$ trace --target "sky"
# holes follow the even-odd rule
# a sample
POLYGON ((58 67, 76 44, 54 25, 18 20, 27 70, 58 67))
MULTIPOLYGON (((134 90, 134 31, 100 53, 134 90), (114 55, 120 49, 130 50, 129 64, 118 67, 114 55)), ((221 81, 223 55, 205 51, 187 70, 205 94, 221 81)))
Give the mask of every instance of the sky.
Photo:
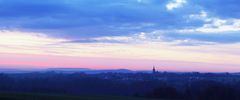
POLYGON ((134 70, 151 70, 154 64, 159 71, 178 71, 182 72, 187 71, 212 72, 240 72, 240 13, 240 0, 0 0, 0 68, 57 68, 61 67, 70 68, 112 69, 118 69, 122 68, 134 70))

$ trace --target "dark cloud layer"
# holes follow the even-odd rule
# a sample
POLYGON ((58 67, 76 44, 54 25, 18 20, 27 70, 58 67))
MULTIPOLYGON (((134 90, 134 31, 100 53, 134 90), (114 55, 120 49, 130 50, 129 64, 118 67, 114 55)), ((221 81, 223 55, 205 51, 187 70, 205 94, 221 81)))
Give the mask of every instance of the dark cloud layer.
MULTIPOLYGON (((206 11, 212 16, 216 16, 220 18, 240 18, 240 11, 239 7, 240 3, 238 0, 188 0, 186 4, 182 7, 178 9, 174 9, 173 11, 169 11, 166 9, 166 5, 173 0, 141 0, 141 2, 138 0, 0 0, 0 28, 8 30, 19 30, 37 32, 43 32, 49 35, 70 38, 86 38, 106 36, 116 36, 129 35, 134 34, 138 32, 149 32, 157 30, 166 30, 177 29, 192 28, 201 27, 205 22, 200 20, 196 21, 188 21, 187 16, 198 13, 202 10, 206 11)), ((235 37, 236 34, 231 34, 227 36, 224 40, 221 40, 221 35, 181 35, 172 33, 174 34, 165 34, 169 37, 178 39, 187 38, 204 40, 208 41, 225 42, 236 42, 240 41, 239 38, 235 37)))

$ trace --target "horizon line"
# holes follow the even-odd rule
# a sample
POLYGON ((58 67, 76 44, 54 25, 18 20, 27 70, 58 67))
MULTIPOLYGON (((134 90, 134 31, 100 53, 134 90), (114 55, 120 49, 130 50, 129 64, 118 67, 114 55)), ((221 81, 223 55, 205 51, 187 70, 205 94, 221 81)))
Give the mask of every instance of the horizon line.
MULTIPOLYGON (((22 68, 24 67, 19 68, 15 68, 13 67, 9 68, 5 67, 5 68, 0 66, 0 71, 3 70, 18 70, 22 71, 20 70, 25 71, 38 71, 52 69, 85 69, 85 71, 96 71, 100 70, 98 71, 105 70, 126 70, 134 72, 142 72, 140 71, 147 72, 152 72, 152 69, 146 70, 137 70, 139 69, 134 70, 126 68, 111 68, 113 69, 109 68, 103 69, 91 68, 87 68, 81 67, 77 68, 71 67, 72 68, 64 67, 56 67, 40 68, 22 68)), ((182 71, 166 70, 158 70, 156 66, 155 70, 156 68, 156 71, 161 73, 163 72, 178 73, 196 73, 194 72, 203 73, 240 73, 240 71, 231 72, 229 71, 230 72, 226 71, 182 71)), ((84 70, 83 71, 84 73, 84 70)))

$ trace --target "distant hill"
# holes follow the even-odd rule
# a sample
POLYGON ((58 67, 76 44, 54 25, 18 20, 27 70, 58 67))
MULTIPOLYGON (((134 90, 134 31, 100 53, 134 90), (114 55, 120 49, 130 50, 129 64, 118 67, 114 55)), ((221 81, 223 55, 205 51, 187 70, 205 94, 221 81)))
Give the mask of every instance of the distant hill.
POLYGON ((0 73, 24 73, 39 72, 49 72, 64 73, 66 74, 77 73, 79 72, 80 73, 82 72, 88 74, 92 74, 107 73, 129 73, 144 72, 151 72, 149 71, 134 71, 126 69, 115 69, 103 70, 99 70, 84 68, 56 68, 40 69, 15 69, 7 68, 3 68, 1 69, 0 67, 0 73))
POLYGON ((0 73, 27 73, 32 72, 41 71, 43 70, 35 69, 24 69, 10 68, 0 68, 0 73))
POLYGON ((51 69, 47 69, 47 71, 51 71, 63 73, 68 73, 83 72, 88 74, 92 74, 105 73, 135 73, 135 71, 133 71, 126 69, 114 69, 110 70, 112 69, 108 70, 98 70, 83 68, 49 68, 51 69))

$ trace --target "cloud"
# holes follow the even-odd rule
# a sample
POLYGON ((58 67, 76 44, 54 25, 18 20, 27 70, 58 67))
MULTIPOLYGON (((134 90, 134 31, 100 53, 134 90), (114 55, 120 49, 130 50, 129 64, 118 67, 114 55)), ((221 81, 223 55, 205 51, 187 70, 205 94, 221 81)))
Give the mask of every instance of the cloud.
MULTIPOLYGON (((230 44, 239 43, 240 41, 239 33, 232 33, 222 34, 214 33, 216 34, 208 33, 204 33, 198 32, 200 33, 195 32, 191 33, 187 32, 184 33, 180 32, 174 32, 170 33, 166 33, 161 35, 166 38, 164 39, 167 41, 185 40, 199 41, 197 42, 192 42, 193 45, 195 44, 197 45, 201 44, 199 45, 210 44, 212 45, 217 44, 230 44)), ((190 42, 191 44, 191 41, 189 41, 190 42)))
POLYGON ((0 31, 0 45, 5 46, 20 46, 18 47, 23 46, 23 47, 26 46, 42 46, 50 44, 54 44, 59 42, 63 42, 65 40, 63 39, 57 39, 49 37, 46 35, 42 33, 30 33, 14 31, 0 31))
POLYGON ((0 31, 0 53, 8 53, 25 54, 46 54, 46 48, 48 48, 59 43, 66 41, 65 39, 57 38, 53 38, 49 37, 46 35, 42 33, 36 33, 13 31, 0 31))
POLYGON ((165 42, 182 41, 182 44, 197 45, 201 44, 202 45, 216 43, 238 43, 239 23, 240 16, 238 16, 238 6, 239 2, 236 0, 210 0, 165 0, 124 0, 120 1, 106 0, 61 0, 39 1, 13 0, 0 0, 1 9, 0 10, 0 30, 19 31, 37 33, 41 33, 49 37, 63 38, 72 42, 87 43, 131 43, 148 42, 146 41, 155 42, 165 42), (128 40, 120 39, 121 38, 128 38, 128 40), (221 5, 225 3, 225 7, 221 5))
POLYGON ((131 44, 138 43, 142 44, 147 43, 151 44, 152 43, 157 43, 162 44, 160 43, 165 43, 169 45, 176 46, 195 46, 210 45, 227 44, 235 44, 240 43, 240 37, 238 32, 220 33, 205 33, 197 31, 186 29, 187 30, 183 30, 179 29, 181 30, 158 30, 146 33, 144 32, 137 33, 128 37, 128 41, 122 42, 123 43, 129 43, 131 44))
MULTIPOLYGON (((229 61, 229 63, 239 64, 239 61, 231 60, 239 58, 236 54, 240 54, 238 50, 240 44, 232 45, 227 45, 217 44, 212 48, 214 46, 209 45, 195 46, 171 46, 176 43, 180 41, 167 42, 153 41, 148 41, 153 38, 150 38, 147 33, 142 33, 136 34, 134 39, 139 38, 139 41, 143 41, 139 44, 123 43, 110 43, 92 42, 88 43, 74 42, 68 42, 68 39, 56 38, 52 38, 45 35, 41 33, 34 33, 6 31, 1 31, 0 42, 0 53, 4 53, 32 55, 52 55, 54 56, 59 55, 69 57, 69 56, 80 57, 103 57, 107 58, 128 59, 138 59, 161 60, 170 60, 179 61, 200 62, 204 62, 219 63, 219 61, 229 61), (227 57, 224 59, 219 59, 223 56, 227 57), (205 49, 199 49, 203 47, 205 49)), ((104 37, 100 38, 96 38, 95 40, 103 41, 106 40, 113 41, 117 40, 122 41, 128 41, 130 37, 104 37)), ((180 38, 182 37, 178 36, 180 38)))
POLYGON ((204 24, 203 27, 201 27, 195 30, 198 31, 208 33, 212 33, 216 32, 214 33, 221 32, 239 32, 240 30, 240 19, 225 19, 213 18, 215 19, 211 19, 210 23, 204 24))
POLYGON ((215 17, 210 17, 207 13, 206 11, 202 11, 198 14, 193 14, 189 15, 190 20, 201 20, 205 23, 200 27, 198 27, 194 29, 187 29, 182 31, 185 32, 194 32, 211 33, 216 33, 233 32, 239 32, 240 30, 240 19, 232 18, 224 18, 226 19, 215 17))
POLYGON ((75 40, 66 41, 65 43, 128 43, 133 42, 133 38, 132 37, 122 36, 111 36, 107 37, 103 37, 91 38, 86 38, 75 40))
POLYGON ((185 0, 175 0, 171 2, 166 5, 167 10, 172 10, 178 8, 183 7, 184 4, 188 2, 185 0))
POLYGON ((157 28, 180 27, 184 22, 181 17, 168 13, 165 9, 165 4, 169 1, 167 0, 162 1, 156 0, 141 0, 141 3, 138 3, 137 0, 126 0, 120 1, 104 0, 98 1, 100 0, 80 0, 61 0, 39 1, 33 1, 17 0, 13 0, 9 1, 1 0, 0 19, 0 29, 7 30, 16 30, 34 32, 40 32, 45 33, 51 36, 60 36, 68 38, 85 38, 107 36, 117 36, 133 34, 137 32, 147 31, 151 31, 157 28), (149 22, 153 26, 145 26, 149 24, 149 22), (167 19, 171 16, 171 20, 167 19))
POLYGON ((197 7, 203 9, 201 10, 205 10, 212 13, 211 14, 211 15, 218 16, 221 18, 239 18, 240 16, 240 14, 236 12, 240 12, 238 5, 240 4, 239 0, 190 0, 187 2, 193 6, 191 7, 195 7, 194 10, 197 7))
POLYGON ((209 19, 206 17, 208 17, 208 13, 206 11, 202 10, 201 9, 200 13, 196 14, 190 14, 189 17, 191 19, 203 20, 207 22, 208 22, 209 19))

